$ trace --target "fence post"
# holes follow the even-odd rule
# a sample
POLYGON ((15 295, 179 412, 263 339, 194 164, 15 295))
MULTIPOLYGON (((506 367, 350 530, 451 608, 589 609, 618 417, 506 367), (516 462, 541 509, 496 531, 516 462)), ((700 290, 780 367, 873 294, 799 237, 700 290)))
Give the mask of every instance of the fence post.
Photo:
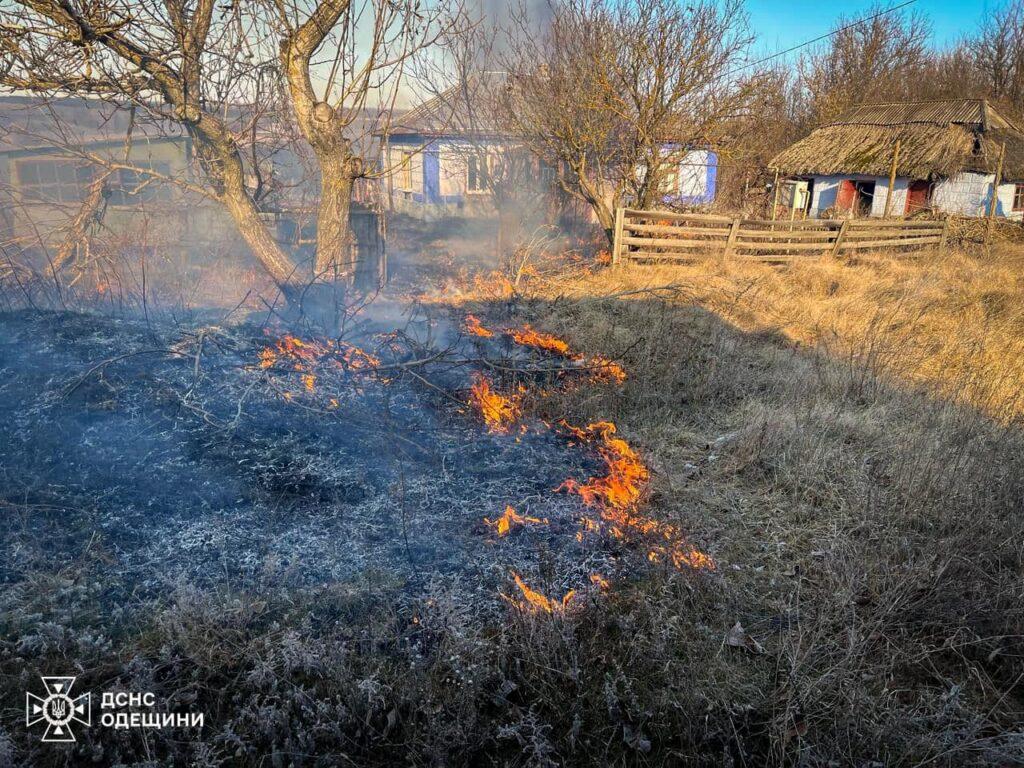
POLYGON ((846 236, 850 221, 851 220, 847 218, 843 220, 835 239, 831 253, 831 257, 838 257, 841 247, 846 236))
POLYGON ((614 228, 613 233, 612 265, 616 266, 620 263, 622 243, 624 216, 624 208, 618 207, 615 212, 614 228))
POLYGON ((728 238, 722 257, 724 259, 728 259, 732 254, 735 244, 740 226, 741 218, 735 218, 732 222, 728 238))
POLYGON ((939 245, 939 250, 940 254, 944 254, 946 250, 948 237, 949 225, 949 218, 948 216, 944 219, 941 237, 939 245))

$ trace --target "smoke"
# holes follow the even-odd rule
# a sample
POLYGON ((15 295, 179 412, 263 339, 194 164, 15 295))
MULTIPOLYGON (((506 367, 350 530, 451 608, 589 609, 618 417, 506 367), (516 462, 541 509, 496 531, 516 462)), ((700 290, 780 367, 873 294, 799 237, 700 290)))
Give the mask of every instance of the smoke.
POLYGON ((544 32, 550 24, 553 16, 552 0, 518 0, 518 2, 502 2, 502 0, 477 0, 479 17, 484 26, 493 36, 496 53, 501 53, 509 49, 511 40, 515 35, 524 33, 538 35, 544 32))

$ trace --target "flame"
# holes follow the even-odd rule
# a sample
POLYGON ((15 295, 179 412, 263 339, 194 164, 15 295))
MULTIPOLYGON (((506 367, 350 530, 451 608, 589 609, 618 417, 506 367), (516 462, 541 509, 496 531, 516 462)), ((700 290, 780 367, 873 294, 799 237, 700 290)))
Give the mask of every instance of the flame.
MULTIPOLYGON (((638 509, 650 472, 627 442, 616 434, 616 426, 610 422, 595 422, 581 429, 563 421, 559 424, 575 439, 585 442, 597 442, 598 452, 604 462, 606 474, 600 477, 593 477, 584 483, 571 479, 565 481, 559 489, 578 494, 587 505, 597 509, 601 520, 615 538, 626 538, 631 535, 640 535, 649 542, 648 560, 655 563, 667 561, 679 570, 684 566, 700 570, 713 570, 716 565, 710 556, 689 544, 676 526, 639 513, 638 509)), ((577 539, 581 541, 584 531, 593 531, 599 527, 593 519, 583 518, 577 539)))
MULTIPOLYGON (((258 367, 264 370, 279 366, 286 367, 299 373, 305 391, 309 393, 315 392, 319 376, 316 371, 326 368, 342 370, 367 370, 380 366, 380 360, 375 356, 351 344, 329 339, 313 339, 305 340, 290 334, 286 334, 274 341, 272 346, 263 347, 258 354, 259 361, 258 367)), ((285 399, 290 400, 295 394, 288 392, 285 399)), ((332 399, 331 404, 336 407, 338 402, 332 399)))
POLYGON ((617 383, 621 383, 625 381, 627 377, 625 371, 621 365, 602 356, 593 356, 590 360, 591 364, 596 368, 595 373, 596 378, 609 380, 617 383))
POLYGON ((592 573, 589 577, 592 584, 593 584, 603 591, 610 589, 610 582, 599 573, 592 573))
POLYGON ((493 433, 508 433, 521 414, 521 394, 506 396, 502 395, 491 388, 490 381, 482 374, 478 373, 473 375, 473 383, 470 389, 469 401, 481 414, 489 430, 493 433))
POLYGON ((512 575, 516 584, 523 596, 524 600, 516 600, 505 595, 501 596, 511 603, 524 610, 529 610, 535 612, 544 612, 550 614, 564 612, 575 595, 575 590, 568 591, 560 601, 553 600, 541 593, 529 587, 516 571, 512 571, 512 575))
POLYGON ((589 367, 594 368, 594 377, 600 380, 606 380, 621 384, 626 378, 626 373, 622 366, 605 357, 598 355, 588 357, 582 354, 573 352, 567 342, 554 335, 536 331, 530 324, 526 324, 520 329, 509 330, 509 334, 516 343, 554 353, 571 360, 582 361, 589 367))
POLYGON ((475 316, 470 314, 465 317, 464 329, 468 334, 480 337, 487 338, 493 337, 494 332, 482 326, 480 320, 475 316))
POLYGON ((531 325, 527 324, 520 329, 513 329, 508 332, 515 342, 521 345, 528 346, 556 353, 566 357, 572 357, 568 343, 553 335, 536 331, 531 325))
POLYGON ((484 517, 484 522, 488 527, 493 527, 499 537, 503 537, 509 534, 513 524, 523 525, 530 524, 549 524, 548 518, 539 518, 521 515, 516 512, 512 506, 508 505, 505 510, 502 516, 493 521, 484 517))
POLYGON ((579 494, 588 506, 597 506, 607 510, 624 512, 638 503, 643 491, 643 486, 649 478, 649 471, 625 440, 615 436, 616 428, 612 422, 595 422, 582 429, 561 422, 575 438, 588 442, 595 440, 599 442, 598 451, 608 472, 604 477, 593 478, 582 484, 574 480, 567 480, 563 486, 565 490, 579 494))

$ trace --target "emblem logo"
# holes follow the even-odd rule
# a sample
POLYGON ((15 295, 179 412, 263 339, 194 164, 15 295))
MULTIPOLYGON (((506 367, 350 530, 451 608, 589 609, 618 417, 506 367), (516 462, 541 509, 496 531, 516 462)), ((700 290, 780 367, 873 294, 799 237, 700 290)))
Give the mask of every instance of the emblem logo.
POLYGON ((76 677, 41 677, 47 695, 43 698, 30 693, 26 693, 26 725, 30 727, 41 722, 46 722, 46 729, 42 737, 42 742, 76 742, 71 726, 75 722, 85 726, 91 726, 91 693, 84 693, 73 699, 70 694, 76 677))

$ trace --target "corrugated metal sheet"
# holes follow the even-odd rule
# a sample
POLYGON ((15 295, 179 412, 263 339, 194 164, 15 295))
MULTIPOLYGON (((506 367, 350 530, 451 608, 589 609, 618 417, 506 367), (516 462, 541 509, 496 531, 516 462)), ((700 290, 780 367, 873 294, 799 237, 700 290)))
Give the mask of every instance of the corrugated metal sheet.
POLYGON ((978 99, 960 99, 956 100, 868 104, 858 106, 831 123, 831 125, 880 125, 884 126, 919 123, 939 125, 957 124, 972 126, 980 126, 983 121, 983 101, 978 99))

